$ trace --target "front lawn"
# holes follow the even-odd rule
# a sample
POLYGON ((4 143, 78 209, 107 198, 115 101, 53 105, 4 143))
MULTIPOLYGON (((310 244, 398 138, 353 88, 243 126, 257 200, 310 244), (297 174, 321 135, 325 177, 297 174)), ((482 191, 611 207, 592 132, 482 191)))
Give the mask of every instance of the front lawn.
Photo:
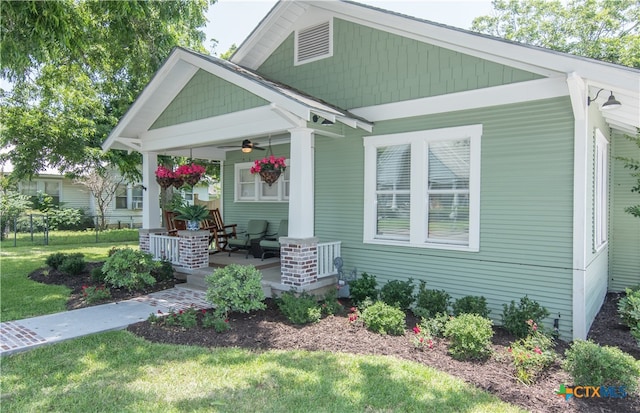
POLYGON ((389 357, 301 351, 269 351, 258 353, 246 350, 230 348, 215 349, 150 343, 127 332, 110 332, 78 339, 3 358, 0 401, 4 411, 111 412, 359 412, 367 411, 404 412, 511 412, 522 411, 460 380, 426 366, 389 357))

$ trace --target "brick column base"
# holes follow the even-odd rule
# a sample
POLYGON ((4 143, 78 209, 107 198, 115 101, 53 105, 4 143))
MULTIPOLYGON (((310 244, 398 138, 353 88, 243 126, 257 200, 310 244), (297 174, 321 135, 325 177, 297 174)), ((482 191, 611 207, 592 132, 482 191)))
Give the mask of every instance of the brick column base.
POLYGON ((149 253, 151 252, 150 245, 150 240, 149 233, 166 233, 166 229, 162 228, 157 229, 139 229, 139 249, 144 252, 149 253))
POLYGON ((178 231, 179 243, 180 266, 187 269, 194 269, 209 267, 209 254, 208 250, 209 242, 209 231, 188 231, 178 231))
POLYGON ((318 238, 309 238, 301 239, 284 237, 280 238, 281 250, 281 280, 282 284, 298 287, 315 283, 317 281, 318 267, 317 246, 318 242, 318 238))

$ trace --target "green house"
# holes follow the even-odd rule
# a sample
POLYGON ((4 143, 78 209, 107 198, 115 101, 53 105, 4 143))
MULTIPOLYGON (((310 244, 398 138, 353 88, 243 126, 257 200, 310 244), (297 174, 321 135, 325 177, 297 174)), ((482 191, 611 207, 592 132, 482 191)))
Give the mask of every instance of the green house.
POLYGON ((444 289, 455 298, 468 295, 485 296, 495 319, 499 323, 503 305, 526 295, 547 307, 551 314, 544 324, 557 326, 563 338, 584 338, 607 293, 640 283, 640 220, 624 213, 624 208, 639 201, 631 190, 633 179, 616 156, 640 157, 639 149, 624 136, 635 136, 640 126, 640 71, 634 69, 511 42, 346 1, 281 1, 272 9, 228 61, 176 47, 105 142, 102 147, 142 152, 145 185, 143 227, 149 234, 160 227, 159 190, 154 177, 158 153, 222 161, 222 210, 225 221, 245 225, 251 219, 267 219, 274 230, 281 219, 289 219, 289 236, 281 239, 282 285, 304 289, 336 280, 319 268, 328 264, 320 246, 338 242, 345 269, 376 275, 379 285, 394 279, 424 280, 430 289, 444 289), (270 148, 275 157, 285 157, 288 167, 272 186, 265 183, 249 169, 268 152, 256 148, 270 148), (252 143, 245 151, 240 150, 245 139, 252 143))

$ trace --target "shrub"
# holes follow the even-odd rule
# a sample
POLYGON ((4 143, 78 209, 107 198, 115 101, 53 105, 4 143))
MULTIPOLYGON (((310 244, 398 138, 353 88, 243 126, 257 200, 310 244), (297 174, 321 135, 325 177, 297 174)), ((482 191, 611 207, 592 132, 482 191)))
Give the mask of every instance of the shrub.
POLYGON ((172 264, 168 261, 162 260, 157 268, 152 271, 152 276, 157 280, 155 281, 161 282, 173 280, 174 276, 174 270, 172 264))
POLYGON ((80 253, 76 253, 67 255, 59 266, 59 270, 67 274, 73 275, 77 275, 83 272, 86 267, 86 263, 84 259, 84 254, 80 253))
POLYGON ((318 322, 321 317, 321 308, 316 298, 308 293, 304 292, 298 295, 293 291, 289 291, 281 294, 281 295, 276 301, 277 304, 280 310, 288 320, 295 324, 304 324, 318 322))
POLYGON ((89 303, 95 303, 107 299, 111 297, 110 290, 106 289, 104 285, 98 286, 82 286, 82 293, 85 300, 89 303))
POLYGON ((320 305, 321 309, 323 315, 333 315, 345 312, 342 304, 338 301, 337 294, 337 289, 332 289, 331 292, 327 293, 322 300, 320 305))
POLYGON ((109 285, 119 288, 123 287, 129 290, 133 290, 156 284, 155 278, 151 275, 151 271, 157 268, 159 264, 153 260, 151 255, 138 250, 134 250, 130 248, 124 248, 117 251, 107 258, 102 268, 104 275, 105 282, 109 285))
POLYGON ((426 318, 430 318, 439 313, 448 313, 448 310, 451 296, 443 290, 430 290, 426 288, 426 284, 423 280, 420 284, 416 299, 416 308, 413 312, 417 315, 426 318))
POLYGON ((433 337, 428 329, 426 329, 423 325, 417 324, 413 329, 414 335, 412 341, 415 347, 420 349, 429 348, 429 349, 433 348, 433 337))
POLYGON ((221 318, 213 312, 207 312, 206 310, 202 310, 203 314, 202 320, 202 324, 203 328, 213 328, 215 332, 220 333, 230 330, 228 319, 221 318))
POLYGON ((434 316, 430 318, 422 318, 420 325, 421 329, 425 331, 428 334, 433 337, 444 337, 444 329, 446 324, 449 320, 449 315, 443 313, 439 313, 434 316))
POLYGON ((461 360, 472 359, 482 359, 487 357, 490 353, 490 349, 491 339, 493 335, 492 325, 492 321, 488 319, 475 314, 463 314, 459 316, 451 319, 446 323, 444 335, 450 339, 449 352, 454 358, 461 360))
POLYGON ((563 367, 573 378, 575 385, 625 386, 628 393, 635 393, 638 389, 638 381, 640 377, 640 363, 635 358, 616 347, 606 346, 600 346, 592 341, 576 340, 566 352, 563 367))
POLYGON ((102 266, 96 266, 98 267, 94 267, 91 271, 91 277, 92 281, 96 283, 101 284, 105 282, 105 275, 102 270, 102 266))
POLYGON ((59 269, 60 266, 64 260, 68 255, 68 254, 60 252, 55 253, 51 254, 46 258, 46 264, 53 269, 59 269))
POLYGON ((618 313, 623 323, 631 328, 637 327, 640 322, 640 286, 633 289, 629 288, 625 289, 626 295, 618 300, 618 313))
POLYGON ((360 305, 368 299, 372 301, 376 300, 378 296, 376 276, 371 276, 364 272, 359 278, 349 282, 350 297, 356 305, 360 305))
POLYGON ((531 319, 528 323, 529 333, 526 338, 521 339, 513 343, 509 350, 512 357, 517 379, 527 385, 534 383, 538 375, 552 364, 555 360, 556 356, 552 349, 554 340, 538 330, 537 325, 531 319))
POLYGON ((485 297, 481 296, 466 296, 456 300, 452 305, 453 313, 456 316, 463 314, 476 314, 486 318, 488 318, 491 311, 487 306, 485 297))
POLYGON ((232 264, 222 268, 216 269, 213 273, 205 278, 208 287, 206 295, 207 300, 215 306, 217 315, 226 319, 228 312, 235 311, 247 313, 253 310, 266 309, 264 302, 265 298, 261 283, 262 276, 260 271, 251 265, 246 265, 232 264))
POLYGON ((362 319, 365 326, 370 330, 377 333, 382 334, 400 335, 404 334, 405 326, 405 320, 406 316, 404 312, 397 308, 380 301, 378 301, 364 309, 362 313, 362 319))
POLYGON ((177 312, 173 310, 165 317, 163 322, 168 326, 179 326, 187 329, 195 327, 197 324, 197 313, 195 308, 191 307, 183 310, 182 309, 177 312))
POLYGON ((502 319, 503 327, 512 334, 519 338, 524 338, 528 333, 528 328, 527 321, 531 320, 539 325, 542 320, 549 315, 548 310, 537 302, 528 298, 526 295, 520 299, 520 302, 517 306, 513 300, 512 300, 509 306, 503 303, 503 310, 502 319))
POLYGON ((388 282, 380 289, 380 299, 385 303, 403 310, 408 310, 414 301, 414 295, 413 291, 414 289, 413 280, 410 279, 406 281, 393 280, 388 282))

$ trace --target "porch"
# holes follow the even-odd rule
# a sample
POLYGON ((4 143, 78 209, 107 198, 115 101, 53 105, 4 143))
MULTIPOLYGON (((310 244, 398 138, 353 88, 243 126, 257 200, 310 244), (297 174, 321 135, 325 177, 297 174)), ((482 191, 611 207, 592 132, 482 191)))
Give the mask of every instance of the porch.
POLYGON ((208 248, 208 244, 202 242, 209 234, 205 231, 179 231, 177 236, 169 236, 163 231, 145 233, 142 229, 140 247, 153 255, 155 260, 166 260, 172 263, 178 277, 186 280, 184 287, 203 291, 208 289, 204 278, 218 268, 222 268, 231 264, 252 265, 261 271, 263 291, 267 298, 275 297, 285 291, 295 290, 299 292, 303 291, 317 295, 323 295, 337 285, 338 272, 333 260, 341 255, 341 242, 317 242, 309 246, 309 256, 304 265, 307 276, 299 279, 292 278, 289 273, 296 272, 296 262, 289 257, 286 252, 274 257, 257 258, 242 251, 228 253, 224 251, 214 254, 208 248))

